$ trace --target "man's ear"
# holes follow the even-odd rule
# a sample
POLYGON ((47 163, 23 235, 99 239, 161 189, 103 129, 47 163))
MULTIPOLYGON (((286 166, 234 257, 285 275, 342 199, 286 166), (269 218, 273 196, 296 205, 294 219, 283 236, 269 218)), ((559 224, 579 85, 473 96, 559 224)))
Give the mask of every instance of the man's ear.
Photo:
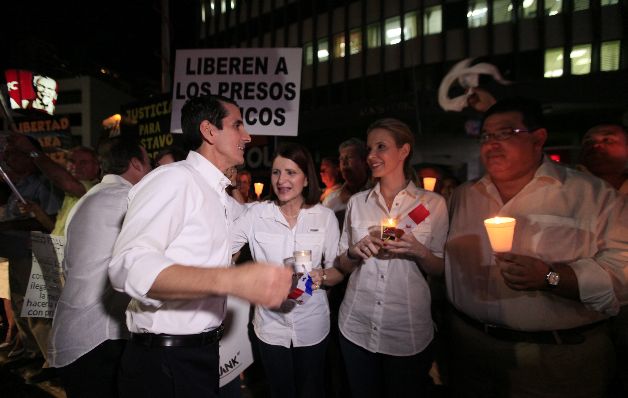
POLYGON ((219 130, 218 128, 207 120, 204 120, 200 123, 199 128, 200 134, 204 141, 209 142, 207 143, 213 144, 217 133, 219 130))
POLYGON ((144 167, 144 165, 142 161, 141 161, 137 158, 133 157, 130 161, 129 167, 139 171, 143 171, 144 167))
POLYGON ((546 129, 545 128, 541 128, 536 130, 532 133, 534 138, 534 147, 536 148, 538 147, 541 151, 547 139, 548 134, 546 129))

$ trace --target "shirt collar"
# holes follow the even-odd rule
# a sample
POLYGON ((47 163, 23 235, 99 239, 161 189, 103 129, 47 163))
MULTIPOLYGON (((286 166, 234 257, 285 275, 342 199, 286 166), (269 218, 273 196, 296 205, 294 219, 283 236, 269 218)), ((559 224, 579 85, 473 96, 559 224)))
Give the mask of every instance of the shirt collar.
MULTIPOLYGON (((276 203, 269 201, 268 204, 269 204, 260 214, 261 218, 271 219, 275 219, 279 221, 283 221, 283 217, 276 203)), ((322 212, 320 206, 314 205, 308 208, 302 208, 301 211, 305 214, 319 214, 322 212)))
POLYGON ((102 178, 101 183, 106 184, 116 184, 127 185, 130 187, 133 185, 127 180, 119 175, 113 174, 107 174, 102 178))
POLYGON ((196 151, 190 151, 186 159, 187 162, 191 164, 193 168, 197 170, 205 182, 214 189, 219 192, 225 192, 225 188, 231 184, 230 180, 212 163, 196 151))
MULTIPOLYGON (((550 183, 557 183, 561 186, 564 183, 566 176, 565 166, 561 166, 544 155, 541 164, 537 169, 531 182, 536 181, 546 181, 550 183)), ((486 188, 493 184, 488 172, 474 185, 482 184, 486 188)))
MULTIPOLYGON (((415 199, 420 195, 423 190, 418 188, 412 181, 409 181, 407 185, 401 192, 405 191, 407 195, 413 199, 415 199)), ((365 198, 365 202, 369 200, 370 198, 378 196, 378 197, 382 197, 380 189, 380 183, 378 182, 374 187, 370 189, 365 198)))

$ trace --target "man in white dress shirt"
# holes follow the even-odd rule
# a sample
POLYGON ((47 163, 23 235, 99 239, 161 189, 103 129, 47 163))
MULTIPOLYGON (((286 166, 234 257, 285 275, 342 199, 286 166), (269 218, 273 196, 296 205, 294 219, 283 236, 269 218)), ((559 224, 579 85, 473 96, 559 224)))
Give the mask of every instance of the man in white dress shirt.
POLYGON ((64 268, 65 284, 57 306, 51 332, 47 358, 50 366, 58 368, 68 397, 82 397, 91 395, 98 390, 102 396, 117 397, 117 375, 119 362, 128 334, 124 321, 124 313, 129 300, 128 296, 113 290, 108 280, 108 266, 111 259, 114 244, 118 236, 127 208, 127 198, 130 188, 144 177, 151 169, 147 154, 137 140, 116 138, 104 144, 101 154, 102 169, 105 173, 103 180, 84 195, 70 212, 66 229, 67 242, 65 247, 64 268))
POLYGON ((451 201, 451 221, 445 256, 445 268, 448 298, 454 308, 450 314, 451 386, 455 397, 604 397, 613 371, 614 354, 606 320, 617 312, 622 298, 627 292, 625 271, 627 251, 625 201, 612 188, 599 179, 561 166, 543 155, 543 146, 547 138, 540 105, 531 100, 511 99, 499 101, 486 112, 481 132, 481 159, 488 173, 482 179, 462 185, 455 191, 451 201), (516 221, 512 250, 507 253, 493 253, 482 220, 495 216, 515 217, 516 221))
POLYGON ((184 137, 192 149, 186 160, 157 168, 130 191, 128 212, 115 248, 109 271, 110 279, 115 289, 126 292, 132 299, 127 310, 127 323, 131 336, 122 358, 119 384, 122 397, 158 397, 191 396, 218 397, 218 341, 221 335, 227 295, 234 295, 256 304, 273 307, 279 305, 288 296, 293 272, 285 268, 258 262, 229 268, 231 257, 228 230, 232 219, 233 203, 224 189, 231 183, 224 173, 230 168, 244 162, 244 148, 251 139, 244 126, 239 108, 232 99, 216 96, 203 96, 189 99, 183 107, 181 121, 184 137))

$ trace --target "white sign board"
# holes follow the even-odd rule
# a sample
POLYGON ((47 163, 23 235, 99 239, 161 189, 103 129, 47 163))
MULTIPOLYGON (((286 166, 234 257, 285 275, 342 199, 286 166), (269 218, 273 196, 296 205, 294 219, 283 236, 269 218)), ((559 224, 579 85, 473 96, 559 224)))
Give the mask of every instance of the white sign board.
POLYGON ((219 354, 220 358, 219 363, 220 387, 223 387, 237 377, 248 367, 253 363, 253 357, 251 344, 248 335, 248 328, 250 304, 243 300, 230 296, 227 300, 227 314, 223 322, 225 329, 223 337, 220 341, 219 354))
POLYGON ((244 122, 251 135, 297 136, 298 127, 302 58, 302 48, 242 48, 238 49, 197 49, 177 50, 173 91, 171 126, 171 132, 181 133, 181 109, 188 98, 210 94, 228 97, 236 101, 241 109, 244 122))
POLYGON ((37 232, 31 232, 32 252, 32 266, 28 284, 20 316, 25 317, 53 318, 56 307, 62 288, 62 262, 64 253, 65 237, 50 235, 37 232))

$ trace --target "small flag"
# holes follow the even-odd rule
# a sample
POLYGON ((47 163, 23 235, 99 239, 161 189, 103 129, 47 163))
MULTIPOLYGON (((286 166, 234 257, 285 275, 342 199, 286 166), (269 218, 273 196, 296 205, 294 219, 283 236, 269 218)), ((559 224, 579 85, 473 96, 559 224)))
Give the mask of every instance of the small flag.
POLYGON ((288 296, 289 299, 295 300, 298 304, 302 304, 306 301, 311 297, 313 293, 313 288, 312 290, 313 283, 312 279, 310 275, 306 273, 301 275, 296 274, 297 279, 296 284, 288 296))

